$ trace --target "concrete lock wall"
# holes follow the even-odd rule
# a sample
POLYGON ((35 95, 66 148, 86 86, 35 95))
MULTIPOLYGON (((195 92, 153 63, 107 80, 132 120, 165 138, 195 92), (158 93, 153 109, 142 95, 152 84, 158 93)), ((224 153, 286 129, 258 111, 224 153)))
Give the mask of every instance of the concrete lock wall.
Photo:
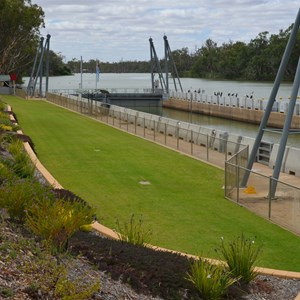
MULTIPOLYGON (((267 104, 267 101, 260 99, 247 99, 249 98, 242 99, 233 97, 219 98, 221 97, 202 95, 196 97, 204 99, 200 100, 194 101, 194 97, 190 94, 181 96, 188 98, 182 99, 172 97, 167 100, 163 101, 163 106, 169 108, 191 112, 199 113, 208 115, 245 122, 256 124, 260 124, 265 109, 267 104)), ((279 128, 283 127, 288 106, 288 101, 278 101, 280 102, 275 102, 268 123, 269 127, 279 128)), ((297 103, 294 112, 294 116, 292 121, 291 128, 298 129, 300 128, 300 103, 297 103)))

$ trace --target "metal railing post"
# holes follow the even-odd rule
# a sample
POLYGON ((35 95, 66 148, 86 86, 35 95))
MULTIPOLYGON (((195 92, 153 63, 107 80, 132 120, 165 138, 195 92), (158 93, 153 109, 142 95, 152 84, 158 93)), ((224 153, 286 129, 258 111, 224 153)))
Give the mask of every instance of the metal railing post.
POLYGON ((236 179, 237 195, 237 203, 239 203, 239 192, 240 194, 239 186, 239 178, 240 168, 237 164, 236 167, 237 167, 236 174, 236 179))
POLYGON ((224 196, 227 197, 227 183, 228 185, 227 181, 227 177, 228 169, 227 171, 228 164, 226 160, 225 162, 224 177, 224 196))
POLYGON ((165 146, 167 142, 167 125, 165 122, 165 128, 164 132, 165 136, 165 146))
POLYGON ((269 178, 269 187, 268 202, 269 202, 268 205, 268 219, 271 219, 271 210, 272 194, 272 180, 274 180, 271 175, 269 178))
POLYGON ((193 142, 194 144, 193 137, 193 132, 191 129, 191 154, 193 157, 193 142))
POLYGON ((206 142, 207 148, 206 146, 207 150, 207 161, 209 161, 209 136, 207 133, 207 144, 206 142))
POLYGON ((177 151, 179 148, 179 126, 177 126, 177 151))

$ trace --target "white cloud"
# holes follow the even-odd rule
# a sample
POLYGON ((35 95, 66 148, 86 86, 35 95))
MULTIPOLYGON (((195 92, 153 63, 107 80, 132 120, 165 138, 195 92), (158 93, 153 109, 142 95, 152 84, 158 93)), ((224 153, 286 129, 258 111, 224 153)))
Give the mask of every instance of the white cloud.
POLYGON ((82 56, 86 60, 97 58, 103 61, 136 60, 149 60, 149 37, 152 37, 159 57, 163 57, 163 34, 167 35, 172 50, 188 47, 193 50, 196 46, 200 47, 209 37, 220 45, 224 42, 241 40, 247 42, 263 31, 268 31, 272 33, 278 33, 280 29, 285 29, 294 22, 299 8, 299 1, 289 0, 187 0, 183 1, 175 0, 161 0, 156 2, 147 0, 72 0, 32 0, 32 2, 41 6, 45 13, 46 28, 41 31, 44 36, 48 33, 52 35, 50 42, 51 48, 56 52, 61 52, 68 60, 82 56))

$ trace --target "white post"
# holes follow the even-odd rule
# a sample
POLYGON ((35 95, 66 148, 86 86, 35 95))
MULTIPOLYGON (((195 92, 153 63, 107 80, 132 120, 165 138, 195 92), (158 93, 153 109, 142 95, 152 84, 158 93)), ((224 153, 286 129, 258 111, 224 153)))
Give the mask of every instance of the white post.
POLYGON ((80 68, 80 75, 81 73, 80 80, 80 88, 82 91, 83 85, 82 86, 83 77, 82 79, 83 75, 83 62, 82 57, 81 55, 80 68))

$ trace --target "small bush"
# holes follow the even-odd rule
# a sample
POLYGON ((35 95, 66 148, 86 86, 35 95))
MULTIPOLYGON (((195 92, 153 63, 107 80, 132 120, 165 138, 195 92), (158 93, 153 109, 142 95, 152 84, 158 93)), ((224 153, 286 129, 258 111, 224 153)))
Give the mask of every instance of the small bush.
MULTIPOLYGON (((2 128, 2 126, 9 127, 12 129, 10 130, 7 131, 16 131, 21 128, 16 124, 12 122, 9 118, 9 115, 5 114, 2 113, 0 116, 0 124, 2 128)), ((1 129, 4 130, 4 128, 1 129)))
POLYGON ((1 207, 5 208, 9 214, 10 218, 23 222, 26 217, 26 210, 34 204, 37 201, 41 199, 49 199, 51 196, 49 188, 42 185, 37 181, 33 179, 20 179, 16 180, 5 181, 0 187, 0 203, 1 207))
POLYGON ((4 298, 9 298, 13 297, 13 290, 10 288, 8 288, 0 287, 0 296, 2 296, 4 298))
POLYGON ((206 260, 198 258, 200 259, 192 263, 190 273, 187 274, 187 279, 194 284, 194 285, 200 293, 202 298, 205 300, 214 300, 223 299, 227 292, 229 287, 235 283, 238 280, 232 277, 230 272, 227 272, 225 268, 221 266, 213 265, 206 260))
POLYGON ((232 275, 240 278, 242 282, 248 283, 258 275, 255 271, 255 265, 261 250, 261 248, 256 245, 253 240, 246 239, 244 235, 239 236, 231 242, 227 243, 224 242, 224 239, 221 240, 221 245, 220 249, 221 253, 225 260, 232 275))
POLYGON ((0 132, 1 130, 4 131, 12 131, 13 129, 14 128, 10 125, 0 124, 0 132))
POLYGON ((91 299, 93 295, 100 290, 100 280, 96 278, 89 278, 88 274, 86 274, 84 270, 77 270, 76 264, 74 267, 72 260, 68 257, 59 255, 55 258, 44 253, 40 259, 36 259, 33 266, 28 266, 29 270, 24 271, 37 273, 36 280, 31 282, 26 286, 24 291, 34 299, 41 299, 39 298, 48 299, 80 300, 91 299), (72 274, 76 273, 76 276, 72 275, 70 277, 70 269, 72 274))
POLYGON ((22 141, 21 141, 17 139, 12 141, 8 148, 8 150, 11 154, 13 158, 14 159, 8 160, 6 160, 8 165, 14 172, 18 177, 23 178, 33 178, 35 170, 35 167, 32 162, 30 158, 26 152, 24 150, 22 141))
POLYGON ((29 136, 23 134, 15 133, 15 137, 20 140, 24 143, 24 142, 28 142, 33 151, 35 152, 35 146, 32 140, 29 136))
MULTIPOLYGON (((1 241, 0 246, 0 253, 2 265, 1 272, 4 266, 9 266, 7 273, 9 277, 17 276, 19 282, 23 282, 21 286, 14 284, 11 286, 4 283, 4 287, 0 285, 0 299, 6 298, 11 299, 70 299, 75 300, 92 299, 94 293, 98 292, 100 287, 100 282, 97 273, 94 275, 90 273, 91 268, 86 266, 77 257, 75 260, 67 254, 58 255, 54 257, 41 246, 41 243, 37 242, 35 238, 27 234, 23 236, 24 230, 22 226, 10 223, 4 224, 0 224, 1 241), (18 294, 21 290, 23 297, 18 294), (14 297, 15 292, 18 296, 14 297), (28 294, 27 298, 24 293, 28 294)), ((8 280, 8 284, 12 282, 8 280)))
POLYGON ((93 217, 95 212, 94 209, 78 201, 69 202, 64 199, 58 199, 50 201, 39 200, 35 204, 28 208, 27 217, 26 221, 30 229, 36 234, 49 243, 52 252, 63 252, 66 248, 68 240, 75 232, 79 230, 82 225, 89 224, 93 221, 93 217))
POLYGON ((14 178, 14 174, 5 164, 0 161, 0 186, 5 182, 10 181, 14 178))
POLYGON ((148 243, 150 243, 151 239, 152 233, 151 229, 147 228, 144 227, 144 224, 142 219, 141 218, 137 221, 135 220, 134 215, 133 213, 132 215, 129 222, 125 222, 122 226, 119 221, 116 222, 118 231, 117 234, 120 240, 126 242, 130 243, 137 246, 142 246, 148 243))
POLYGON ((0 97, 0 111, 3 112, 5 110, 6 106, 6 105, 2 100, 0 97))
POLYGON ((86 282, 80 277, 73 281, 68 278, 67 270, 65 268, 60 274, 59 278, 56 283, 54 294, 55 296, 65 300, 83 300, 91 298, 93 294, 99 291, 100 289, 100 281, 98 280, 91 283, 86 282))

